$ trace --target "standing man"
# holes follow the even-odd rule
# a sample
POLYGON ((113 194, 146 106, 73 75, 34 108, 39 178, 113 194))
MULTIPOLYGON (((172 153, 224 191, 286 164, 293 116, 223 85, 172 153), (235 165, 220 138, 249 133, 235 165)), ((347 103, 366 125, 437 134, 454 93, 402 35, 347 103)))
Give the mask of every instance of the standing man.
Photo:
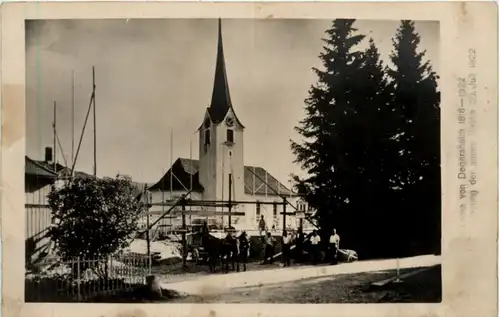
POLYGON ((264 217, 265 216, 261 215, 261 218, 259 222, 259 235, 263 236, 262 235, 263 231, 265 234, 266 230, 266 223, 264 219, 264 217))
POLYGON ((290 252, 291 236, 289 235, 288 234, 286 230, 284 230, 282 240, 283 238, 282 245, 282 253, 283 265, 286 266, 290 266, 290 252))
POLYGON ((319 244, 321 241, 321 239, 316 230, 314 230, 312 235, 310 239, 311 243, 311 249, 313 256, 313 264, 317 264, 318 260, 319 252, 319 244))
POLYGON ((246 271, 247 269, 246 265, 248 261, 248 257, 250 245, 247 235, 245 231, 243 231, 239 237, 238 240, 238 253, 239 259, 237 262, 237 270, 239 273, 240 269, 240 261, 243 265, 243 271, 246 271))
POLYGON ((299 227, 297 235, 295 241, 296 246, 295 250, 296 250, 295 254, 296 254, 295 260, 298 262, 300 262, 302 261, 303 253, 303 247, 305 238, 303 232, 302 227, 299 227))
POLYGON ((267 263, 268 258, 269 259, 269 263, 272 264, 274 260, 273 258, 274 254, 274 240, 270 232, 267 232, 265 236, 265 254, 263 264, 267 263))
POLYGON ((335 264, 339 263, 338 262, 338 255, 340 238, 336 231, 335 227, 329 239, 329 249, 332 263, 335 264))

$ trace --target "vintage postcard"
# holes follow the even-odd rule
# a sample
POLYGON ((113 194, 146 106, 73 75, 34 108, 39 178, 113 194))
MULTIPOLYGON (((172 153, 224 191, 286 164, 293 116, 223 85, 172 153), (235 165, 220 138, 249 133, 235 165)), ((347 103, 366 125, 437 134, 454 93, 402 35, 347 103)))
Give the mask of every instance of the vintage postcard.
POLYGON ((2 107, 1 196, 3 260, 3 313, 7 316, 319 316, 495 316, 497 312, 497 57, 497 7, 493 2, 335 3, 82 2, 78 3, 10 3, 2 5, 2 107))

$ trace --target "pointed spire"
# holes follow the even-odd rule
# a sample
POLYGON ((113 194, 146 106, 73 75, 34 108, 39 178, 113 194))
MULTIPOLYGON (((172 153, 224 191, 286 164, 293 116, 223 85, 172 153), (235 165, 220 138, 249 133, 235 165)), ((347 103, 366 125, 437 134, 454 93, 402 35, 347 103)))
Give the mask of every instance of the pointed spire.
POLYGON ((222 121, 229 110, 232 106, 229 90, 223 48, 221 25, 221 20, 219 17, 218 22, 218 41, 216 63, 214 82, 212 97, 209 109, 211 119, 214 123, 218 123, 222 121))

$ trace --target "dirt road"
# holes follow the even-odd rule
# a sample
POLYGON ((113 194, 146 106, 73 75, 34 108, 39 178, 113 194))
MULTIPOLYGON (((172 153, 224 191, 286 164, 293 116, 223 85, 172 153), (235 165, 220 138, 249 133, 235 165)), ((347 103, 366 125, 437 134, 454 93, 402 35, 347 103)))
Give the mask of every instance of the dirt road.
MULTIPOLYGON (((391 277, 396 274, 394 270, 365 273, 356 273, 303 279, 298 281, 235 288, 224 292, 215 293, 209 292, 203 294, 181 297, 173 300, 174 303, 368 303, 401 302, 420 302, 437 303, 441 301, 441 270, 439 265, 404 280, 405 283, 382 289, 373 290, 369 288, 370 283, 391 277)), ((417 269, 404 269, 402 273, 419 270, 417 269)))

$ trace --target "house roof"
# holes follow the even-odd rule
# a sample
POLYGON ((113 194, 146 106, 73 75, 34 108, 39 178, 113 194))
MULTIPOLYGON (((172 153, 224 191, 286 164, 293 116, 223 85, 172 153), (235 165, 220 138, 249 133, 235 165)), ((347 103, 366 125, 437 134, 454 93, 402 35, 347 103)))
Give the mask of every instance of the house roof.
MULTIPOLYGON (((54 163, 40 160, 31 160, 40 166, 42 166, 46 169, 52 171, 50 172, 54 172, 54 163)), ((67 168, 62 165, 58 163, 56 163, 55 166, 55 172, 57 172, 59 174, 65 171, 67 168)))
POLYGON ((36 161, 31 159, 27 156, 25 156, 25 175, 55 179, 57 175, 53 170, 48 168, 42 164, 40 164, 36 161))
MULTIPOLYGON (((178 158, 164 176, 155 184, 148 189, 151 190, 157 190, 170 191, 170 175, 173 170, 172 179, 173 191, 184 191, 190 187, 190 179, 192 179, 192 187, 194 192, 203 192, 203 187, 199 182, 199 161, 182 158, 178 158)), ((246 194, 263 195, 267 195, 271 196, 279 194, 284 195, 289 195, 298 196, 291 191, 267 171, 263 167, 244 166, 244 190, 246 194), (264 185, 267 181, 268 186, 264 185)))
MULTIPOLYGON (((71 169, 60 164, 61 163, 56 163, 56 167, 55 169, 57 173, 60 177, 68 176, 70 175, 70 171, 71 169)), ((51 171, 52 173, 54 170, 54 163, 50 163, 46 161, 36 160, 35 160, 29 159, 34 162, 38 165, 43 167, 47 170, 51 171)), ((93 177, 93 176, 84 172, 78 171, 74 171, 74 177, 77 178, 88 178, 93 177)))
MULTIPOLYGON (((54 164, 43 161, 34 160, 25 155, 25 174, 27 175, 39 177, 51 178, 55 179, 56 177, 67 176, 70 174, 70 168, 65 167, 58 163, 56 163, 56 170, 58 171, 57 175, 54 171, 54 164)), ((137 197, 137 198, 141 198, 145 186, 148 187, 148 183, 135 182, 131 182, 134 187, 134 191, 133 195, 137 197)), ((75 178, 92 178, 93 176, 89 174, 75 170, 74 175, 75 178)))

